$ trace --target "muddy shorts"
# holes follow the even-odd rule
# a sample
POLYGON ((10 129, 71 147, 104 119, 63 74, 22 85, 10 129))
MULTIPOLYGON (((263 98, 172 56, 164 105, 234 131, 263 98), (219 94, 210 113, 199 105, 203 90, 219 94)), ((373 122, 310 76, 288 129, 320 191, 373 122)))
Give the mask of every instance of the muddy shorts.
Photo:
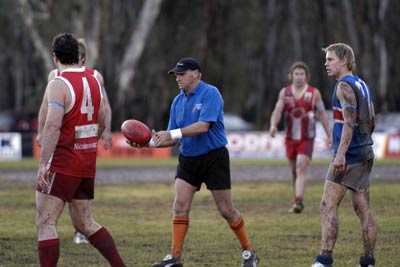
POLYGON ((363 161, 347 165, 345 172, 334 177, 332 163, 330 165, 327 174, 326 179, 333 182, 340 184, 354 191, 359 192, 364 192, 368 190, 370 179, 370 174, 372 169, 373 163, 373 159, 363 161))

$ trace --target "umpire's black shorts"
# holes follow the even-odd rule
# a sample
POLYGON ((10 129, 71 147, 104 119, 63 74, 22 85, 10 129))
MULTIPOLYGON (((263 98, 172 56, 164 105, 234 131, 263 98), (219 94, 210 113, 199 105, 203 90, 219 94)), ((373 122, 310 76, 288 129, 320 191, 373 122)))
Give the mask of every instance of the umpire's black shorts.
POLYGON ((226 147, 222 147, 211 151, 203 155, 190 157, 179 155, 179 163, 177 167, 177 172, 175 177, 183 180, 200 190, 202 183, 205 183, 208 190, 224 190, 231 189, 231 181, 230 170, 229 153, 226 147))

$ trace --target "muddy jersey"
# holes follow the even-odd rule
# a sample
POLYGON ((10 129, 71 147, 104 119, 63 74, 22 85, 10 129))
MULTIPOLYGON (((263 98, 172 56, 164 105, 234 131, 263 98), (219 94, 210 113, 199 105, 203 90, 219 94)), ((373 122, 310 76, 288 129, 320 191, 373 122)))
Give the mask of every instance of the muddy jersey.
POLYGON ((311 86, 308 86, 304 93, 299 99, 296 99, 293 93, 291 85, 284 89, 284 112, 286 127, 286 138, 292 140, 296 140, 313 139, 315 136, 315 93, 317 89, 311 86))
POLYGON ((98 117, 102 95, 101 94, 100 85, 96 78, 84 67, 79 68, 71 68, 58 73, 55 79, 60 79, 67 85, 71 101, 70 105, 66 107, 60 131, 60 135, 51 163, 51 168, 53 171, 67 175, 86 178, 94 178, 95 174, 98 137, 98 117))
MULTIPOLYGON (((342 81, 345 82, 351 86, 355 94, 357 102, 357 119, 351 142, 346 153, 346 162, 350 164, 370 159, 374 157, 372 146, 373 145, 372 134, 375 122, 375 117, 372 97, 369 89, 366 83, 362 79, 355 75, 348 75, 341 78, 338 82, 342 81)), ((336 94, 337 88, 337 83, 332 96, 332 102, 334 122, 332 134, 332 144, 335 155, 340 143, 344 121, 341 104, 336 94)))

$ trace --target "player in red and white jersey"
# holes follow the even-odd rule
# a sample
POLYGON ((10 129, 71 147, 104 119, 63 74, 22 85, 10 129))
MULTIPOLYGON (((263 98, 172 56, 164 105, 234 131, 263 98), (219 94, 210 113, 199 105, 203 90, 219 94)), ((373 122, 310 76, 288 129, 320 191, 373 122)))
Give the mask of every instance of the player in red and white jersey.
MULTIPOLYGON (((102 87, 102 94, 104 99, 105 107, 105 128, 103 132, 101 137, 102 143, 104 148, 107 149, 111 148, 112 144, 111 121, 112 113, 107 94, 105 89, 103 77, 100 72, 94 69, 85 66, 86 60, 86 45, 84 39, 78 39, 79 49, 79 62, 80 66, 84 66, 86 71, 93 76, 98 80, 102 87)), ((44 97, 39 112, 39 123, 37 140, 40 145, 41 133, 44 126, 44 122, 47 112, 47 99, 48 98, 44 97)), ((87 243, 89 242, 83 234, 76 229, 73 239, 74 243, 78 244, 87 243)), ((49 82, 61 74, 58 69, 54 69, 49 73, 48 78, 48 82, 49 82)))
MULTIPOLYGON (((78 39, 79 49, 79 62, 80 66, 84 66, 86 70, 96 78, 100 82, 102 89, 102 94, 104 98, 105 107, 106 111, 105 114, 106 118, 105 122, 105 128, 101 137, 103 144, 104 148, 107 149, 111 148, 112 142, 111 124, 112 112, 106 90, 104 84, 104 79, 101 73, 95 69, 90 68, 85 66, 86 62, 86 47, 85 43, 83 39, 78 39)), ((44 120, 46 116, 47 108, 47 102, 45 102, 47 98, 45 96, 39 110, 38 127, 38 131, 37 140, 40 145, 41 132, 44 126, 44 120)), ((49 73, 48 78, 48 83, 60 74, 60 72, 58 69, 54 69, 49 73)))
POLYGON ((326 133, 327 142, 330 143, 330 129, 326 112, 320 93, 316 88, 309 85, 308 83, 310 76, 309 67, 303 62, 295 62, 290 68, 288 76, 289 76, 290 85, 282 89, 270 120, 270 134, 273 138, 277 131, 277 126, 281 118, 283 112, 286 126, 286 136, 285 140, 286 154, 292 171, 294 194, 294 202, 289 212, 300 213, 304 208, 303 200, 308 167, 311 160, 315 135, 315 119, 320 120, 326 133))
POLYGON ((66 202, 70 202, 70 214, 74 227, 84 234, 89 240, 109 262, 111 266, 125 266, 116 248, 113 238, 105 228, 94 221, 91 212, 91 201, 94 197, 94 183, 96 164, 97 143, 105 127, 105 107, 100 84, 95 77, 79 65, 78 42, 71 34, 63 33, 54 38, 52 48, 54 61, 61 74, 47 84, 45 95, 47 106, 46 115, 41 140, 41 152, 37 177, 36 204, 37 213, 36 220, 38 231, 38 247, 40 266, 56 266, 59 258, 59 241, 56 229, 57 221, 63 210, 66 202))

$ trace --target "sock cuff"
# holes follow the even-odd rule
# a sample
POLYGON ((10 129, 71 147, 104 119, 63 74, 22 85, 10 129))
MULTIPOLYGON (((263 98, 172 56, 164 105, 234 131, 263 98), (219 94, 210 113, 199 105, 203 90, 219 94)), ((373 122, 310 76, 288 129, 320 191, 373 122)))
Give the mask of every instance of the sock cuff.
POLYGON ((58 239, 54 239, 44 240, 38 241, 38 247, 41 248, 49 247, 54 246, 58 246, 59 244, 59 239, 57 238, 58 239))
POLYGON ((242 217, 238 217, 240 218, 238 219, 237 220, 230 223, 230 225, 231 229, 235 230, 239 229, 244 226, 244 221, 242 217))
POLYGON ((95 243, 96 241, 100 239, 100 240, 103 239, 104 236, 108 236, 109 234, 106 228, 105 227, 101 227, 100 229, 88 237, 88 241, 89 240, 91 244, 95 243))
POLYGON ((189 217, 187 216, 174 216, 173 219, 173 224, 187 224, 185 225, 189 224, 189 217))

